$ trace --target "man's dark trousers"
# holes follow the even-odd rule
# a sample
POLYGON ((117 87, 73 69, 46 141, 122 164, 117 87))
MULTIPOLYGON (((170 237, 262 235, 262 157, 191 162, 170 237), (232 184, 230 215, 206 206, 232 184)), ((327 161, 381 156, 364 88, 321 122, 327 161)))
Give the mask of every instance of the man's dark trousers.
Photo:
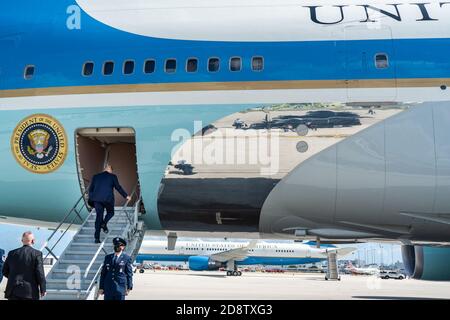
POLYGON ((94 202, 94 206, 96 211, 95 232, 95 239, 99 239, 100 237, 101 226, 106 225, 114 215, 114 205, 113 203, 101 202, 94 202), (104 216, 104 211, 106 209, 107 213, 105 217, 104 216))

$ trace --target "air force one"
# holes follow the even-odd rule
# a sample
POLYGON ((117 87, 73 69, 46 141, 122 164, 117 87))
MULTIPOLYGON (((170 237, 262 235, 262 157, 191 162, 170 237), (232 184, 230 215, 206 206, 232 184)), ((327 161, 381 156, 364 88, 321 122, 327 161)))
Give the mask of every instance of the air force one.
POLYGON ((173 251, 168 249, 166 241, 145 240, 142 244, 141 250, 136 260, 137 262, 152 261, 177 261, 188 262, 189 270, 198 271, 217 270, 221 268, 227 268, 227 276, 241 276, 242 274, 237 267, 239 265, 289 265, 308 264, 320 262, 326 260, 329 252, 335 252, 339 258, 346 256, 357 249, 349 247, 345 248, 338 248, 328 245, 323 248, 317 248, 315 243, 278 243, 253 240, 249 242, 221 241, 178 241, 173 251))
MULTIPOLYGON (((249 0, 163 0, 54 0, 43 3, 19 0, 0 4, 0 194, 0 216, 4 222, 55 226, 86 191, 93 174, 101 171, 104 162, 111 162, 128 193, 135 189, 133 204, 139 201, 139 211, 148 231, 164 230, 170 235, 236 236, 242 238, 287 237, 352 241, 360 239, 401 240, 406 265, 417 279, 450 279, 450 200, 450 3, 445 1, 349 1, 249 0), (235 166, 231 169, 193 165, 195 174, 187 176, 164 173, 176 150, 183 150, 174 131, 183 128, 195 135, 194 120, 219 128, 204 138, 221 133, 220 121, 233 113, 267 107, 270 117, 259 129, 235 130, 236 136, 258 131, 281 134, 286 152, 279 156, 284 169, 260 175, 253 167, 235 166), (346 117, 356 118, 340 124, 338 120, 346 117), (269 111, 287 105, 287 111, 269 111), (278 127, 270 129, 270 123, 278 123, 278 127)), ((76 213, 86 218, 87 210, 76 213)))

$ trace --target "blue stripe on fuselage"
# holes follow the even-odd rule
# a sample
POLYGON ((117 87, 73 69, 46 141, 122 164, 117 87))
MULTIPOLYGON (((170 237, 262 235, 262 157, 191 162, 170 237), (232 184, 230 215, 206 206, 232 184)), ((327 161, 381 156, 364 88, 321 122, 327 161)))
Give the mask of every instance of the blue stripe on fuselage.
MULTIPOLYGON (((256 257, 248 257, 242 261, 236 261, 236 264, 241 265, 255 265, 259 264, 268 265, 277 265, 300 264, 306 264, 320 262, 326 259, 314 258, 308 258, 286 257, 256 257)), ((187 262, 191 256, 187 255, 163 254, 139 254, 135 260, 140 263, 144 261, 166 261, 187 262)))
POLYGON ((66 20, 68 16, 65 11, 70 4, 77 4, 72 0, 59 0, 56 9, 47 4, 44 10, 33 4, 36 11, 35 15, 21 11, 10 4, 2 5, 5 9, 1 17, 7 12, 8 16, 3 22, 0 18, 0 31, 4 27, 10 34, 0 42, 3 48, 0 61, 3 77, 0 81, 0 89, 14 89, 68 86, 87 86, 121 84, 206 82, 305 80, 381 79, 400 78, 450 78, 450 39, 357 40, 345 41, 265 42, 226 42, 159 39, 132 34, 112 28, 92 18, 82 11, 81 30, 70 30, 66 28, 66 20), (374 55, 380 52, 389 54, 390 65, 389 69, 376 69, 374 63, 374 55), (228 61, 233 56, 243 57, 243 70, 239 72, 229 72, 228 61), (264 72, 253 72, 250 67, 252 56, 263 56, 265 60, 264 72), (207 61, 209 57, 221 57, 221 68, 219 72, 213 73, 207 72, 207 61), (164 73, 164 60, 168 58, 176 58, 178 62, 178 71, 173 74, 164 73), (188 57, 197 57, 199 61, 199 71, 195 73, 186 73, 185 62, 188 57), (127 59, 136 60, 136 69, 133 75, 122 75, 122 62, 127 59), (143 62, 150 58, 155 58, 157 63, 156 72, 150 75, 143 74, 143 62), (115 71, 112 76, 101 76, 102 63, 106 61, 116 61, 115 71), (85 61, 95 61, 94 75, 90 77, 83 77, 80 72, 85 61), (24 67, 30 64, 36 65, 36 74, 34 79, 28 81, 23 78, 24 67), (20 24, 24 16, 29 15, 25 30, 20 24))

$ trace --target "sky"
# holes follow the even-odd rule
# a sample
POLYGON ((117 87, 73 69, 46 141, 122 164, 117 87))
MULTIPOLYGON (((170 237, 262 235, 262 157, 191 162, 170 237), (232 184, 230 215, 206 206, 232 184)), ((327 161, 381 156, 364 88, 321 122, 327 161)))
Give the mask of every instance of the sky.
MULTIPOLYGON (((390 264, 398 261, 402 261, 400 245, 395 244, 385 243, 381 244, 377 243, 365 243, 363 244, 350 244, 344 246, 355 247, 358 249, 352 254, 347 256, 346 259, 353 260, 357 259, 366 261, 366 264, 382 264, 390 264)), ((0 224, 0 248, 5 250, 6 253, 11 250, 21 246, 21 242, 20 241, 22 233, 26 231, 32 231, 35 235, 36 241, 35 248, 41 250, 46 241, 53 231, 43 228, 33 228, 15 225, 0 224)), ((70 241, 74 234, 74 232, 68 232, 55 249, 55 254, 59 255, 70 241)), ((163 238, 157 237, 146 237, 146 240, 160 240, 163 238)), ((276 240, 282 242, 292 242, 289 240, 276 240)), ((184 240, 194 240, 193 238, 184 240)), ((47 253, 44 249, 44 255, 47 253)), ((213 239, 217 241, 221 239, 213 239)))

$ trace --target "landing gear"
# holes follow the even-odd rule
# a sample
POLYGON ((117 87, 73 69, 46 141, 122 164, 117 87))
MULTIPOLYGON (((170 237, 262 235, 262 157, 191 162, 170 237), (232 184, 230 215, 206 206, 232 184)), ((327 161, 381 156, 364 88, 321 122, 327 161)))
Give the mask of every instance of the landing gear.
POLYGON ((227 276, 242 276, 242 272, 238 270, 236 265, 234 261, 228 261, 227 264, 227 276))
POLYGON ((326 281, 331 280, 336 280, 341 281, 341 277, 340 276, 336 279, 332 279, 327 277, 326 275, 325 278, 326 281))

